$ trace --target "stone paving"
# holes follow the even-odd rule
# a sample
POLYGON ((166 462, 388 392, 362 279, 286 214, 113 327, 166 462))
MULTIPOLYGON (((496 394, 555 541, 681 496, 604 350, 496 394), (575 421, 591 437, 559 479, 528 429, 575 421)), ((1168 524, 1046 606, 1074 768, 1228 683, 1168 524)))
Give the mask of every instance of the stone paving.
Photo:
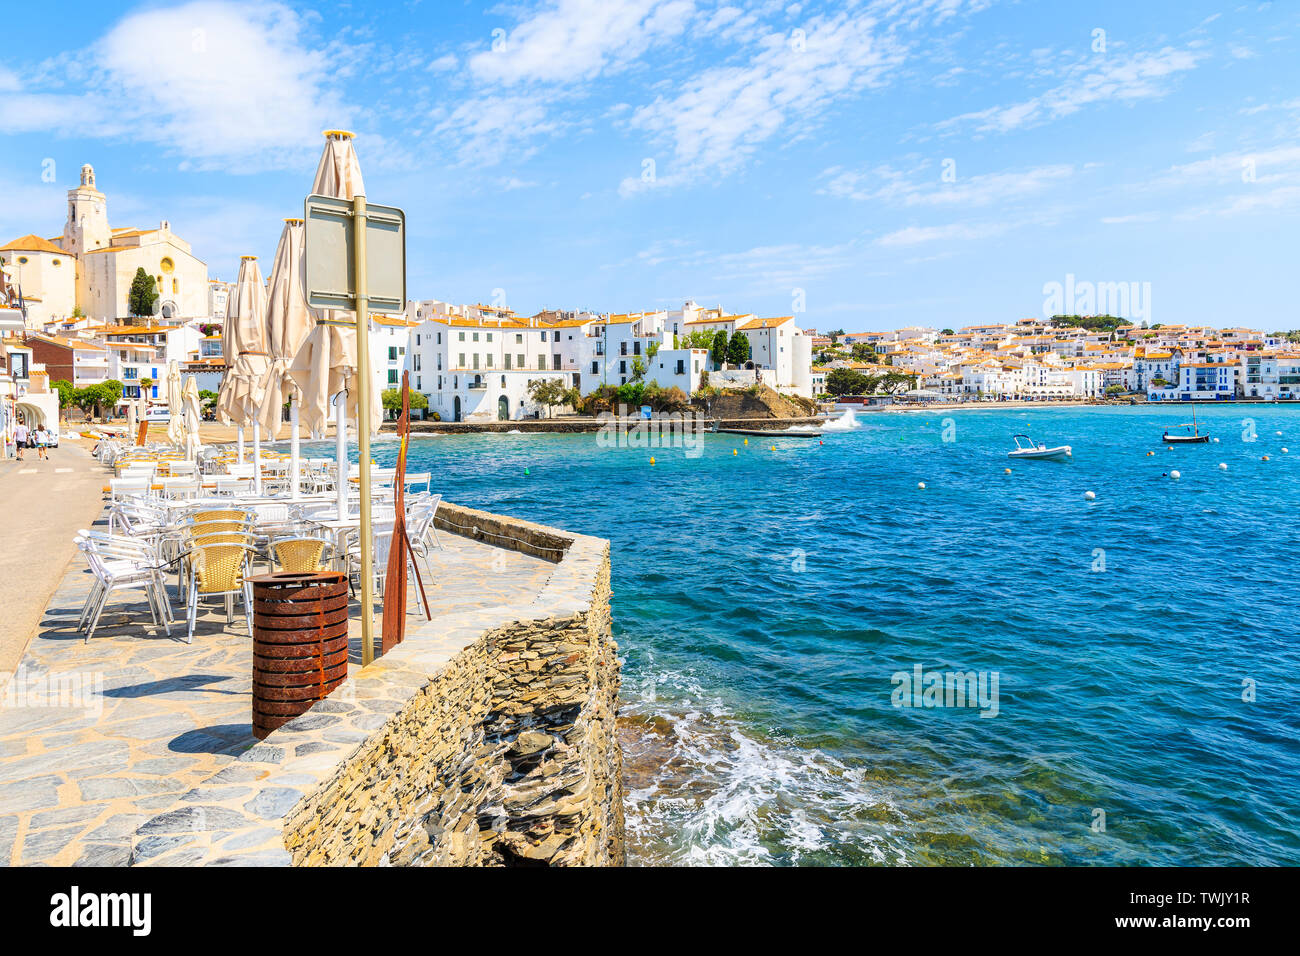
MULTIPOLYGON (((142 824, 257 743, 251 731, 251 645, 240 606, 229 624, 219 604, 200 616, 193 645, 185 645, 183 620, 169 638, 151 623, 146 602, 113 598, 91 643, 74 627, 92 578, 78 558, 56 592, 12 682, 0 689, 0 863, 15 865, 125 865, 129 858, 132 834, 142 824)), ((440 531, 445 550, 433 553, 434 582, 426 585, 433 615, 532 602, 548 581, 555 564, 440 531)), ((353 667, 359 660, 359 622, 353 621, 353 667)), ((410 608, 407 632, 425 618, 410 608)))

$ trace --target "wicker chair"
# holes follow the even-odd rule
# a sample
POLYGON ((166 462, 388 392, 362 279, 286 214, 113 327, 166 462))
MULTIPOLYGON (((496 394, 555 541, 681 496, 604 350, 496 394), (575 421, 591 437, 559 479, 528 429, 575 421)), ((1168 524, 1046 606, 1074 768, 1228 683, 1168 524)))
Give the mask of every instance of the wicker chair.
POLYGON ((278 539, 270 544, 270 552, 273 566, 282 571, 296 573, 315 573, 325 570, 325 552, 328 542, 320 538, 306 537, 278 539))
POLYGON ((191 575, 187 613, 187 643, 192 643, 199 599, 219 596, 226 598, 227 620, 233 620, 233 597, 238 594, 243 598, 249 637, 253 636, 251 586, 246 579, 245 571, 250 559, 251 549, 247 544, 233 543, 197 544, 190 554, 191 575))

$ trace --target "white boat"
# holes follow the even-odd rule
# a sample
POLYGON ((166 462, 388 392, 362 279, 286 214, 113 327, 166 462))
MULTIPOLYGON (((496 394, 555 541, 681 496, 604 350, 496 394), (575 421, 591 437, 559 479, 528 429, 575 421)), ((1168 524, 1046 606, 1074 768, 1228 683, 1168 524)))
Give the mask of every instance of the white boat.
POLYGON ((1066 445, 1049 448, 1040 443, 1036 443, 1026 435, 1014 435, 1016 449, 1009 452, 1008 456, 1015 459, 1036 460, 1064 460, 1072 457, 1072 451, 1071 446, 1066 445))

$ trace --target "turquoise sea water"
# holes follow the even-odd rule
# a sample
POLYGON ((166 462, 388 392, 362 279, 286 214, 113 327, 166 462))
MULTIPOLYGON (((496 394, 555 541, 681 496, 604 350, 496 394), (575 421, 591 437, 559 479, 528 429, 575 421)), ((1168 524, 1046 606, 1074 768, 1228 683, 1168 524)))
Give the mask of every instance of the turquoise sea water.
MULTIPOLYGON (((431 471, 448 500, 609 538, 613 544, 615 630, 624 658, 623 714, 630 850, 634 863, 1300 864, 1300 709, 1296 595, 1300 491, 1300 409, 1275 406, 1203 407, 1197 417, 1219 443, 1165 450, 1161 429, 1188 419, 1186 408, 865 413, 859 430, 804 442, 709 435, 700 458, 676 449, 599 448, 594 435, 494 435, 417 438, 410 468, 431 471), (972 707, 896 707, 892 674, 922 670, 998 673, 997 716, 972 707), (1016 431, 1075 448, 1071 463, 1013 463, 1004 456, 1016 431)), ((374 457, 391 463, 396 444, 382 440, 374 457)))

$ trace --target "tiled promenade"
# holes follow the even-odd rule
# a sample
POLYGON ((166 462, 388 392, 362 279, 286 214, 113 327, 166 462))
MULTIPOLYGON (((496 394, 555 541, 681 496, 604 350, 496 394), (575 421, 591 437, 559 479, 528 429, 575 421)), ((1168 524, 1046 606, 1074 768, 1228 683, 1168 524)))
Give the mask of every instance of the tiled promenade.
MULTIPOLYGON (((147 603, 113 599, 89 645, 74 628, 91 579, 78 558, 56 592, 14 680, 0 691, 0 863, 15 865, 126 865, 135 829, 256 743, 251 731, 251 647, 240 606, 229 624, 218 604, 200 618, 193 645, 184 644, 184 623, 174 624, 171 638, 151 625, 147 603)), ((435 622, 440 613, 533 602, 555 566, 540 559, 440 532, 446 551, 433 553, 434 579, 428 591, 435 622)), ((425 621, 411 609, 408 636, 425 621)), ((359 659, 358 625, 354 619, 353 667, 359 659)))

